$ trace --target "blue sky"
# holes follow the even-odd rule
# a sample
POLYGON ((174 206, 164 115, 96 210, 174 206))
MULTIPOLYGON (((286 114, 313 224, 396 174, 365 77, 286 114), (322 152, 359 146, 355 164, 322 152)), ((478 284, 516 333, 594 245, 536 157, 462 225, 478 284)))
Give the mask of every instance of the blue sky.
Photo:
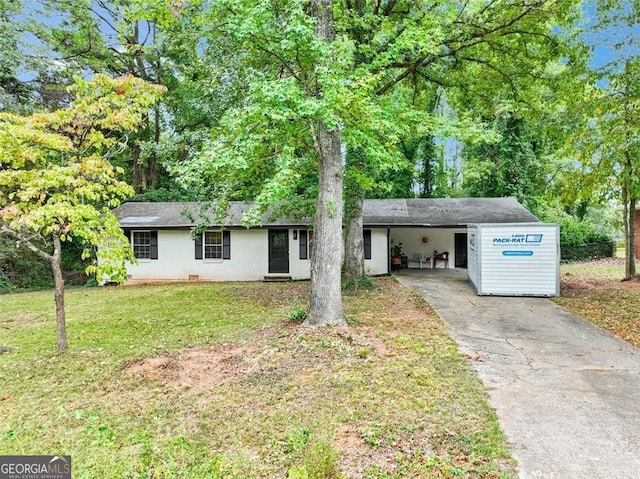
MULTIPOLYGON (((585 25, 587 31, 583 37, 584 41, 592 47, 594 55, 591 64, 593 68, 601 68, 619 59, 640 54, 640 19, 637 15, 635 19, 627 24, 621 21, 615 21, 615 14, 619 13, 628 15, 632 10, 630 2, 625 0, 621 9, 608 15, 610 22, 605 28, 596 30, 593 23, 585 25)), ((596 4, 598 0, 584 0, 583 5, 586 18, 596 18, 596 4)))

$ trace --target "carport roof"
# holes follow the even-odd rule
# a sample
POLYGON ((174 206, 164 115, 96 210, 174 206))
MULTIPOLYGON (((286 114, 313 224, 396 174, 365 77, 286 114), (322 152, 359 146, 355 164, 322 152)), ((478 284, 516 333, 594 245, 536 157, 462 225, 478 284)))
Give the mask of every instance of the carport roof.
POLYGON ((506 198, 443 198, 366 200, 364 206, 364 224, 371 226, 383 225, 388 226, 437 226, 441 227, 462 226, 479 223, 502 223, 539 222, 540 220, 523 206, 513 197, 506 198))
MULTIPOLYGON (((364 226, 403 227, 419 226, 426 227, 442 227, 463 226, 476 223, 504 223, 535 222, 540 221, 514 198, 450 198, 430 199, 388 199, 364 200, 364 226)), ((203 204, 182 202, 128 202, 115 209, 114 213, 123 228, 183 228, 192 227, 199 223, 202 217, 209 218, 211 226, 215 224, 211 211, 206 209, 201 213, 203 204)), ((224 226, 231 227, 242 226, 243 217, 252 207, 252 203, 238 202, 231 202, 224 226)), ((288 219, 269 220, 265 215, 262 222, 266 226, 303 226, 310 224, 308 220, 297 221, 288 219)))

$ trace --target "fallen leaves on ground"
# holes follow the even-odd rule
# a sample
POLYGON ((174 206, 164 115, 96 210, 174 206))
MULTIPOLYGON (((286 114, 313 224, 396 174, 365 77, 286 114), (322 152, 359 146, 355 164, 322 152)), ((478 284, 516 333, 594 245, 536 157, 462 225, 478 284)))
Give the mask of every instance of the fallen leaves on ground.
POLYGON ((558 299, 558 303, 579 314, 586 319, 635 346, 640 348, 640 278, 635 278, 629 281, 620 281, 624 274, 624 259, 609 259, 601 260, 561 266, 561 298, 558 299))

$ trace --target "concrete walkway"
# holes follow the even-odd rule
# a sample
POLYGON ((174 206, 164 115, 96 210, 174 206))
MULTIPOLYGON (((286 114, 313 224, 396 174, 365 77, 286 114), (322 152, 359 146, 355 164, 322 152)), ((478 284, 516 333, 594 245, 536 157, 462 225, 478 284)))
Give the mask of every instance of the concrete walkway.
POLYGON ((520 479, 640 479, 640 351, 547 299, 538 298, 477 297, 468 282, 466 274, 438 274, 408 270, 394 276, 423 296, 445 322, 462 352, 472 358, 474 367, 489 391, 490 403, 496 410, 502 428, 511 444, 511 450, 520 466, 520 479))

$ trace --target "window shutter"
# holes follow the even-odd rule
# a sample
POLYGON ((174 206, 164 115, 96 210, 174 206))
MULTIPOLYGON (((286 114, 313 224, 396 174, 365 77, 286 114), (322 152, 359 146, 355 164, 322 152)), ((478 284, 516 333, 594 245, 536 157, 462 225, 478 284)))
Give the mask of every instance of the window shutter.
POLYGON ((203 259, 203 234, 201 233, 196 236, 194 241, 195 245, 195 260, 199 260, 203 259))
POLYGON ((132 230, 127 230, 129 231, 125 231, 128 239, 129 241, 130 246, 133 251, 134 257, 138 259, 138 255, 136 250, 134 247, 134 231, 132 230))
POLYGON ((226 230, 222 232, 223 240, 223 249, 222 258, 225 259, 230 259, 230 230, 226 230))
POLYGON ((308 259, 308 257, 307 250, 308 252, 307 243, 307 230, 300 230, 299 233, 299 259, 303 260, 308 259))
POLYGON ((372 257, 372 233, 370 229, 363 230, 364 253, 364 259, 371 259, 372 257))
POLYGON ((150 259, 158 259, 158 232, 156 231, 151 231, 150 234, 150 259))

